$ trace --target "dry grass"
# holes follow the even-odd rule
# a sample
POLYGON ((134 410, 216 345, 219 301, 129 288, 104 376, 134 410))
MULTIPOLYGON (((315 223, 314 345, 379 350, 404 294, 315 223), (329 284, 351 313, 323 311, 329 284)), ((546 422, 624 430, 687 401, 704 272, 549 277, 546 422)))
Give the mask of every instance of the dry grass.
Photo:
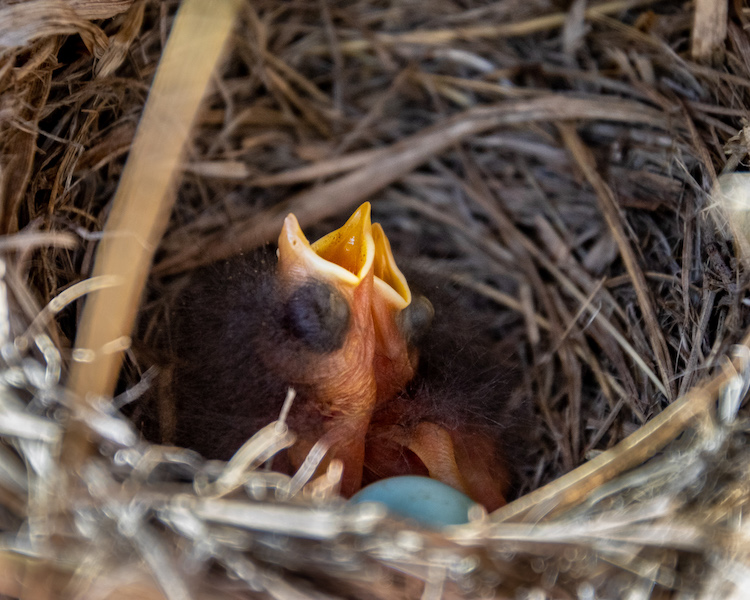
MULTIPOLYGON (((0 229, 8 302, 0 306, 4 363, 0 460, 0 594, 28 597, 162 597, 235 597, 250 587, 260 597, 479 597, 492 591, 515 597, 667 597, 742 597, 750 588, 743 517, 748 485, 745 414, 734 417, 748 379, 746 355, 729 353, 748 333, 747 193, 742 172, 748 154, 747 107, 750 102, 750 12, 739 2, 626 0, 561 4, 550 0, 482 2, 386 2, 264 1, 241 4, 238 22, 192 130, 179 129, 166 166, 137 151, 136 135, 162 137, 143 111, 175 18, 176 2, 33 2, 0 5, 0 229), (138 159, 161 177, 157 197, 166 195, 180 155, 182 170, 172 217, 160 246, 143 244, 155 258, 141 314, 146 343, 158 336, 158 323, 183 275, 198 266, 274 240, 286 212, 294 211, 304 228, 314 230, 368 198, 399 254, 463 289, 487 315, 488 334, 514 343, 537 419, 521 498, 492 516, 443 535, 421 532, 374 514, 342 507, 321 481, 320 500, 283 501, 300 483, 244 468, 284 442, 276 433, 256 439, 244 459, 225 468, 183 452, 142 445, 127 421, 88 393, 111 395, 112 376, 96 369, 106 385, 74 374, 86 350, 126 338, 139 290, 136 284, 116 335, 89 324, 101 339, 73 349, 82 316, 82 294, 113 285, 109 268, 89 280, 105 222, 118 211, 115 190, 138 159), (101 451, 78 469, 58 467, 62 437, 73 435, 101 451), (230 498, 201 486, 222 474, 236 487, 249 481, 259 495, 255 500, 230 498), (57 383, 75 382, 73 395, 57 383)), ((127 351, 124 380, 135 384, 149 365, 127 351)))

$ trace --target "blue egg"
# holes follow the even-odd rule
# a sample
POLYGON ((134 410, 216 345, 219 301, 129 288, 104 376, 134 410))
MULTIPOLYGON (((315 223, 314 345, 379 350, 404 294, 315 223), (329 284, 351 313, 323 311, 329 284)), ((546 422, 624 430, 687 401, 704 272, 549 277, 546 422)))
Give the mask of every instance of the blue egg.
POLYGON ((437 480, 419 476, 399 476, 381 480, 367 486, 354 495, 350 501, 355 503, 376 502, 383 504, 391 514, 412 519, 423 525, 435 528, 451 525, 464 524, 468 522, 468 511, 475 503, 468 496, 437 480))

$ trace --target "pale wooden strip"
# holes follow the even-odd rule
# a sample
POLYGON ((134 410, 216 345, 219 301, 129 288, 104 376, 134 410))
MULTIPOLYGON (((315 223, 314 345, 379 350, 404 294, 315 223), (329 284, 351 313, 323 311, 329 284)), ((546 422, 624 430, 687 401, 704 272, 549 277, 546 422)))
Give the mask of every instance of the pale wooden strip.
MULTIPOLYGON (((121 279, 122 285, 93 292, 85 304, 76 342, 75 355, 83 360, 73 361, 68 386, 80 402, 90 402, 97 397, 112 395, 120 367, 123 347, 127 345, 154 252, 165 229, 175 196, 175 178, 179 170, 184 145, 224 45, 230 33, 239 4, 234 0, 187 0, 178 12, 132 147, 97 254, 93 276, 114 275, 121 279)), ((70 454, 75 434, 71 432, 67 449, 70 454)))

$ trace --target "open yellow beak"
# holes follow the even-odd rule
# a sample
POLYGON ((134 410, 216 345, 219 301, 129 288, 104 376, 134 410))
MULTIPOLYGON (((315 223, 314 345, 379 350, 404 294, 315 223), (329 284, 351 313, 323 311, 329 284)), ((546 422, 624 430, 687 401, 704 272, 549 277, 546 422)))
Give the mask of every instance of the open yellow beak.
POLYGON ((341 228, 330 233, 311 245, 303 233, 295 216, 290 213, 285 219, 281 234, 278 241, 279 273, 287 281, 300 280, 311 276, 351 288, 360 284, 368 275, 372 269, 375 257, 375 245, 373 239, 369 203, 364 203, 341 228))
POLYGON ((405 277, 396 265, 390 244, 380 224, 371 222, 371 204, 365 201, 352 215, 342 227, 328 234, 311 244, 304 235, 295 216, 291 213, 286 217, 279 240, 279 271, 284 279, 291 280, 312 276, 347 287, 355 287, 368 277, 372 269, 376 294, 394 311, 401 311, 411 303, 412 295, 405 277))

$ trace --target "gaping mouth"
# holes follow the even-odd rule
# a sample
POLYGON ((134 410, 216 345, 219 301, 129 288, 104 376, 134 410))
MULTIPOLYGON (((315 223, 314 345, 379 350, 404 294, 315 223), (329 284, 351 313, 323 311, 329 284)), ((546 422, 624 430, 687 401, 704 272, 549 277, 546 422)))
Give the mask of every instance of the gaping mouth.
POLYGON ((279 270, 283 277, 293 279, 313 276, 347 287, 356 287, 372 273, 377 293, 395 310, 401 310, 411 303, 411 293, 405 278, 397 266, 388 240, 380 224, 371 224, 371 204, 365 201, 354 213, 343 226, 310 244, 302 231, 294 214, 287 215, 279 240, 279 270))
POLYGON ((312 276, 350 287, 355 287, 368 276, 374 262, 375 248, 372 233, 369 203, 364 203, 341 228, 330 233, 311 245, 302 231, 295 216, 291 213, 286 217, 278 243, 279 273, 287 280, 300 280, 312 276))

